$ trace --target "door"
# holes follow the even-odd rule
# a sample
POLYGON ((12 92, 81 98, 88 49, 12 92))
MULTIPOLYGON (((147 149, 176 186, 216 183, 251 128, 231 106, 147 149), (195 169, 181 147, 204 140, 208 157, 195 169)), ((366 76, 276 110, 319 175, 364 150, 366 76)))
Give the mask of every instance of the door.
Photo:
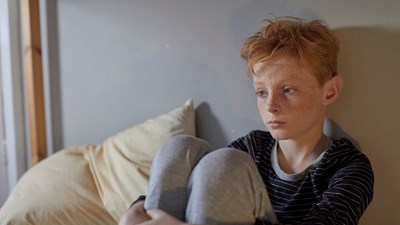
POLYGON ((4 121, 3 100, 2 102, 3 96, 3 92, 1 72, 0 73, 0 207, 2 206, 8 195, 9 190, 8 189, 7 167, 7 157, 6 153, 5 136, 4 121))

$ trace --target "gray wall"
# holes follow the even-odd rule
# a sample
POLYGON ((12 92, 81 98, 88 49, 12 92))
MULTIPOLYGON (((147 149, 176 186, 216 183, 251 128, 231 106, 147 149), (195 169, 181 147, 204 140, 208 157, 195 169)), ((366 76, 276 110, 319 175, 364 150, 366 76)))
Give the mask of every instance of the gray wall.
POLYGON ((322 19, 329 23, 342 42, 339 70, 344 75, 346 84, 343 94, 328 113, 334 124, 339 124, 371 159, 376 177, 375 198, 360 224, 394 224, 400 220, 400 198, 399 153, 396 138, 400 131, 400 97, 396 89, 400 88, 400 77, 398 72, 400 45, 400 1, 346 0, 327 1, 313 0, 282 1, 276 0, 263 1, 249 0, 117 0, 60 0, 47 2, 47 18, 44 28, 47 52, 45 52, 48 95, 49 141, 55 150, 68 146, 102 142, 107 137, 130 126, 181 105, 187 98, 192 98, 197 108, 197 123, 198 135, 208 140, 216 147, 222 146, 253 129, 263 129, 257 111, 250 80, 246 77, 244 65, 239 56, 242 41, 262 25, 262 20, 272 14, 279 16, 286 15, 322 19))

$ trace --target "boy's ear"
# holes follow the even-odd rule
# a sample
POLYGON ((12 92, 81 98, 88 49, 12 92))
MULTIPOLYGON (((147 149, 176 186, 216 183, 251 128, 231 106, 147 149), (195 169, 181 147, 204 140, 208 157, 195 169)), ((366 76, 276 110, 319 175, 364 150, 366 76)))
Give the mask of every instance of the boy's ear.
POLYGON ((325 94, 324 98, 326 105, 328 105, 334 102, 338 97, 340 93, 343 88, 343 84, 344 85, 342 76, 339 75, 335 75, 335 76, 325 83, 325 94))

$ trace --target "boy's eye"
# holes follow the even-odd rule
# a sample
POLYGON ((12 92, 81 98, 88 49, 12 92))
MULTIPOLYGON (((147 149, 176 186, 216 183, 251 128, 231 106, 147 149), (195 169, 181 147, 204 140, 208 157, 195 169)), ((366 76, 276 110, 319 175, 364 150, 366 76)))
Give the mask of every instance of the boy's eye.
POLYGON ((290 94, 296 91, 296 89, 289 87, 284 87, 283 89, 283 93, 288 94, 290 94))
POLYGON ((257 97, 262 98, 266 98, 268 95, 268 93, 264 91, 257 91, 256 94, 257 97))

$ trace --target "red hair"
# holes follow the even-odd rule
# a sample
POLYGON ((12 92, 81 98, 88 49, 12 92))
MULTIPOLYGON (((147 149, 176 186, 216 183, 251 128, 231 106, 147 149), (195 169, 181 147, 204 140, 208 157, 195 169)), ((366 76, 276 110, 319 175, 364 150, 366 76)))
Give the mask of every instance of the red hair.
POLYGON ((286 17, 267 20, 268 24, 261 29, 252 36, 245 40, 241 52, 241 57, 246 61, 248 74, 251 76, 255 75, 253 68, 256 63, 261 63, 283 56, 289 56, 299 63, 304 63, 311 67, 319 83, 322 85, 329 79, 337 74, 337 56, 339 49, 339 41, 332 33, 323 22, 319 20, 314 20, 309 22, 296 18, 286 17))

